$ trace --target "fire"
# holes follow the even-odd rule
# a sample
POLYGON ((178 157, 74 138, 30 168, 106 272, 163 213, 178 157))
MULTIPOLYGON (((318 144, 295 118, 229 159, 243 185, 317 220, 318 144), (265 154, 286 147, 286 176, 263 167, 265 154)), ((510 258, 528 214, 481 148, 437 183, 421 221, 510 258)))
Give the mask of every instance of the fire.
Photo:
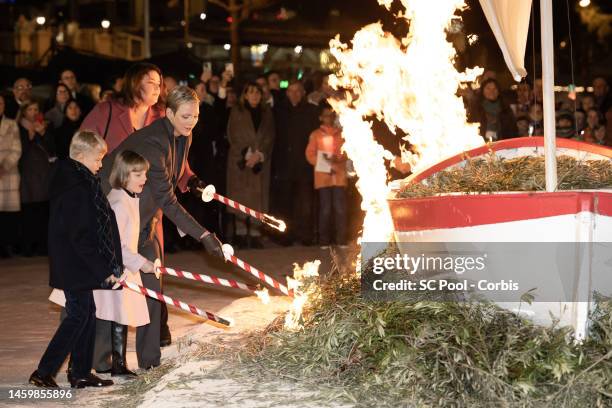
MULTIPOLYGON (((338 37, 330 41, 330 51, 339 63, 339 71, 330 77, 329 82, 332 87, 344 90, 344 98, 328 100, 338 114, 345 142, 344 148, 353 163, 358 176, 357 186, 362 196, 362 207, 366 212, 361 240, 369 242, 388 242, 392 239, 393 225, 387 201, 390 191, 385 163, 394 159, 393 155, 376 142, 370 124, 364 118, 373 116, 385 122, 391 131, 402 130, 413 151, 402 151, 402 161, 410 164, 413 172, 418 172, 446 158, 481 145, 485 142, 479 135, 477 124, 468 124, 462 100, 456 92, 483 72, 481 68, 458 72, 453 64, 457 52, 446 38, 446 31, 453 20, 459 18, 454 14, 465 7, 464 0, 400 0, 405 10, 397 17, 409 20, 410 30, 407 36, 399 40, 389 33, 384 32, 381 23, 368 25, 357 32, 349 46, 340 42, 338 37)), ((294 269, 295 279, 288 278, 288 287, 294 290, 295 296, 292 307, 285 317, 285 328, 295 330, 301 328, 301 313, 306 302, 316 296, 317 286, 305 278, 318 275, 319 260, 294 269)), ((377 0, 389 10, 393 0, 377 0)))
POLYGON ((262 288, 264 289, 254 291, 254 292, 259 299, 263 304, 269 304, 270 302, 270 298, 269 293, 267 288, 262 288))
MULTIPOLYGON (((330 100, 339 117, 345 140, 344 148, 353 162, 359 178, 357 186, 363 198, 362 207, 366 212, 362 240, 373 242, 385 242, 390 239, 393 227, 387 201, 389 191, 384 160, 391 160, 393 156, 374 140, 370 123, 365 121, 365 117, 374 115, 385 122, 391 131, 402 130, 408 135, 404 138, 413 146, 413 152, 402 151, 402 161, 410 164, 413 172, 418 172, 448 157, 483 144, 476 124, 468 124, 462 100, 457 94, 457 90, 483 72, 480 67, 459 74, 453 65, 457 53, 446 37, 446 31, 455 17, 455 12, 465 7, 464 0, 436 0, 435 5, 429 0, 400 0, 405 10, 397 17, 409 20, 410 30, 407 36, 399 40, 389 33, 384 32, 380 23, 368 25, 355 34, 351 48, 339 41, 338 37, 330 41, 330 53, 338 60, 340 68, 336 74, 330 77, 330 86, 346 90, 344 99, 330 100)), ((389 10, 392 0, 377 0, 389 10)))
POLYGON ((291 307, 285 316, 285 322, 284 327, 289 330, 297 330, 302 327, 301 322, 302 311, 305 304, 313 296, 316 289, 316 284, 308 284, 307 279, 318 276, 318 270, 321 263, 318 259, 311 262, 307 262, 301 267, 296 263, 294 263, 293 278, 287 276, 288 289, 293 291, 294 297, 291 307))

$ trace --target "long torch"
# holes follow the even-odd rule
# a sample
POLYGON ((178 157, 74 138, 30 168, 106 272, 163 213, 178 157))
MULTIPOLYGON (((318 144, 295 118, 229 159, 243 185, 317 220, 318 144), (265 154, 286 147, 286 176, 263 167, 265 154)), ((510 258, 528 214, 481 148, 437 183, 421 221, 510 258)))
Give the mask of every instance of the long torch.
POLYGON ((286 225, 284 221, 273 217, 270 215, 254 210, 226 197, 223 196, 217 193, 214 185, 210 184, 203 189, 201 187, 196 189, 202 193, 202 200, 205 202, 209 202, 214 199, 228 206, 244 213, 259 220, 263 223, 281 232, 286 231, 286 225))

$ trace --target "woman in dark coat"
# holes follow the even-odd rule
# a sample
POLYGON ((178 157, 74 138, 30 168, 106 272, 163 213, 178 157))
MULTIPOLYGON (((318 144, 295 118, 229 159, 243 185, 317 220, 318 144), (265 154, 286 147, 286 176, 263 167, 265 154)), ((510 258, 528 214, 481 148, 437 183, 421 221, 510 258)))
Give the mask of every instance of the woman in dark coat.
POLYGON ((495 79, 490 78, 484 81, 481 86, 482 91, 479 98, 478 97, 470 110, 470 122, 480 122, 480 134, 487 142, 512 138, 517 136, 516 120, 510 106, 501 98, 499 85, 495 79))
POLYGON ((56 152, 58 159, 64 159, 68 157, 70 143, 76 131, 78 131, 82 121, 81 110, 76 100, 71 98, 65 105, 63 115, 64 115, 61 126, 54 131, 54 139, 56 152))
POLYGON ((19 168, 21 176, 20 189, 20 194, 22 206, 21 223, 21 235, 22 255, 31 256, 37 253, 41 255, 46 254, 48 211, 48 179, 51 168, 50 160, 53 156, 54 146, 51 133, 47 132, 45 123, 40 113, 38 103, 34 101, 27 101, 21 105, 17 119, 22 147, 22 155, 19 162, 19 168))
MULTIPOLYGON (((228 124, 227 135, 230 146, 227 167, 227 193, 229 197, 253 209, 264 212, 268 211, 270 175, 270 157, 272 150, 275 132, 273 114, 268 105, 262 103, 262 90, 256 83, 250 82, 244 88, 239 104, 232 109, 228 124)), ((247 245, 247 234, 249 238, 249 246, 256 248, 261 248, 260 234, 260 224, 251 219, 248 229, 246 215, 228 209, 236 214, 236 245, 241 246, 247 245)))

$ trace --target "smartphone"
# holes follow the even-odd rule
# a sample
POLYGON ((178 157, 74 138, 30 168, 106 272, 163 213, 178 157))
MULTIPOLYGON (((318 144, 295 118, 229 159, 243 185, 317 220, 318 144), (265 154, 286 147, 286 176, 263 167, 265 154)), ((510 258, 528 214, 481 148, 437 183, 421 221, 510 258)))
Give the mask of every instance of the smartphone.
POLYGON ((202 67, 203 72, 208 72, 212 71, 212 63, 210 62, 203 62, 202 67))
POLYGON ((225 71, 229 73, 233 76, 234 74, 234 68, 233 63, 226 63, 225 66, 225 71))

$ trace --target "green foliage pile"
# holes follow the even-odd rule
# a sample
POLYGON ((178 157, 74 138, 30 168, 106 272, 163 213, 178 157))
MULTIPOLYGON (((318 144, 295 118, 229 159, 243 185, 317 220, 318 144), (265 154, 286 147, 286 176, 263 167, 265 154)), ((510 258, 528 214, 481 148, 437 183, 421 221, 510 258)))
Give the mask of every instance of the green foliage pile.
POLYGON ((584 344, 574 344, 571 331, 567 328, 538 326, 492 304, 483 303, 435 302, 420 299, 398 302, 369 302, 360 297, 360 279, 351 273, 333 275, 329 280, 309 283, 318 286, 319 293, 304 314, 304 328, 298 332, 285 331, 278 322, 252 338, 250 364, 261 375, 289 378, 329 389, 331 400, 341 396, 360 405, 382 406, 523 407, 597 407, 612 406, 612 303, 607 299, 599 299, 593 316, 592 333, 584 344))
MULTIPOLYGON (((492 154, 485 158, 467 159, 464 167, 439 172, 426 179, 423 183, 412 183, 405 185, 397 196, 403 198, 423 197, 446 193, 461 192, 483 193, 505 191, 545 191, 545 185, 544 158, 527 156, 510 159, 504 159, 492 154)), ((600 160, 580 161, 568 156, 561 156, 557 158, 558 190, 593 189, 612 188, 612 160, 600 160)))

